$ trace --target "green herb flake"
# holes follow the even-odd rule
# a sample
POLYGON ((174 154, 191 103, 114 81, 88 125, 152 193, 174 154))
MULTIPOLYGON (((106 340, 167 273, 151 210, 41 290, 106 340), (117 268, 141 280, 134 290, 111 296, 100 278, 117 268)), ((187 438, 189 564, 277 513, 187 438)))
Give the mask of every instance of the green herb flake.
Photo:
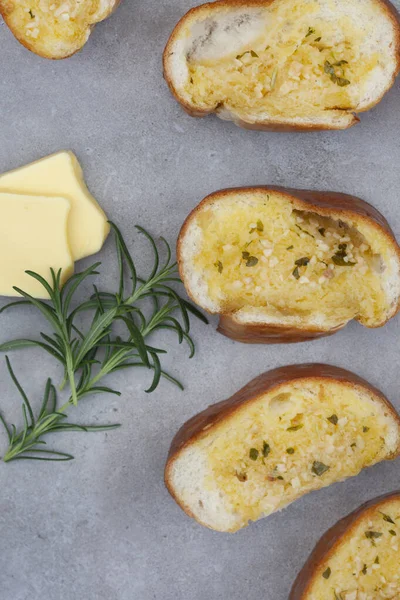
POLYGON ((287 431, 294 432, 299 430, 305 426, 303 424, 299 424, 297 425, 291 426, 287 428, 287 431))
POLYGON ((283 481, 284 480, 283 476, 280 475, 278 476, 277 477, 278 480, 282 480, 283 481))
POLYGON ((34 20, 35 16, 30 8, 29 13, 30 16, 32 20, 33 18, 34 20))
POLYGON ((218 270, 219 273, 221 274, 223 270, 223 265, 221 261, 219 260, 215 262, 214 265, 218 270))
POLYGON ((310 258, 308 257, 303 257, 299 259, 298 258, 295 262, 295 265, 300 266, 306 266, 309 264, 310 260, 310 258))
POLYGON ((246 262, 246 267, 252 267, 257 265, 258 263, 258 258, 254 256, 249 256, 249 257, 246 262))
POLYGON ((313 41, 317 42, 320 42, 322 38, 321 36, 314 39, 316 40, 313 41))
POLYGON ((252 57, 257 57, 257 58, 259 57, 257 53, 253 50, 251 50, 250 53, 252 57))
POLYGON ((331 257, 334 264, 338 266, 342 266, 349 267, 355 266, 357 264, 354 262, 347 261, 349 262, 347 262, 343 259, 345 258, 337 253, 331 257))
POLYGON ((347 86, 351 84, 350 80, 349 80, 345 78, 340 77, 336 77, 336 82, 338 86, 343 87, 347 86))
POLYGON ((351 82, 344 77, 336 75, 335 67, 339 67, 343 73, 343 65, 348 63, 347 61, 343 60, 334 63, 330 63, 327 59, 324 64, 324 72, 329 75, 333 83, 337 84, 338 86, 343 87, 350 85, 351 82))
POLYGON ((298 225, 296 223, 295 226, 297 228, 304 233, 310 237, 314 239, 315 239, 315 236, 310 233, 298 225))
POLYGON ((382 515, 384 521, 395 525, 396 524, 394 520, 388 515, 382 512, 379 513, 382 515))
POLYGON ((257 460, 259 455, 259 451, 255 448, 251 448, 249 452, 249 456, 251 460, 255 461, 257 460))
POLYGON ((322 577, 327 580, 327 578, 328 580, 331 574, 331 568, 329 567, 323 572, 322 577))
POLYGON ((264 440, 263 444, 263 448, 262 451, 263 457, 267 457, 271 451, 270 445, 266 442, 264 440))
POLYGON ((352 443, 350 447, 353 448, 354 448, 358 445, 355 443, 356 442, 352 443))
POLYGON ((265 47, 265 51, 268 51, 266 50, 270 49, 270 45, 268 45, 265 47))
POLYGON ((292 455, 295 453, 295 449, 292 447, 290 447, 286 449, 287 454, 292 455))
POLYGON ((293 249, 295 247, 292 245, 286 248, 287 251, 288 249, 288 251, 293 249))
POLYGON ((373 546, 375 546, 375 540, 379 538, 383 535, 381 532, 371 531, 366 531, 365 533, 365 537, 370 540, 373 546))
POLYGON ((245 261, 246 260, 250 257, 250 253, 246 251, 243 251, 242 253, 242 257, 245 261))
POLYGON ((397 534, 392 528, 390 531, 389 529, 389 534, 393 536, 397 536, 397 534))
POLYGON ((378 555, 377 555, 374 561, 374 564, 380 564, 380 560, 378 555))
POLYGON ((335 414, 334 414, 329 417, 326 419, 334 425, 337 425, 338 423, 338 416, 335 414))
POLYGON ((293 270, 292 274, 294 278, 298 280, 299 278, 300 280, 300 277, 299 268, 297 267, 293 270))
POLYGON ((242 472, 236 472, 235 474, 237 478, 240 482, 246 482, 247 480, 247 474, 242 472))
POLYGON ((325 233, 326 229, 324 228, 319 228, 318 231, 322 237, 325 237, 325 233))
POLYGON ((363 433, 367 433, 370 429, 369 427, 365 426, 363 426, 363 430, 362 428, 363 433))
POLYGON ((308 31, 305 37, 306 37, 306 38, 315 33, 315 29, 313 27, 309 27, 308 30, 308 31))
POLYGON ((330 467, 319 461, 314 461, 311 470, 314 474, 320 477, 321 476, 330 469, 330 467))
POLYGON ((366 573, 367 575, 367 566, 365 563, 361 572, 365 575, 366 573))

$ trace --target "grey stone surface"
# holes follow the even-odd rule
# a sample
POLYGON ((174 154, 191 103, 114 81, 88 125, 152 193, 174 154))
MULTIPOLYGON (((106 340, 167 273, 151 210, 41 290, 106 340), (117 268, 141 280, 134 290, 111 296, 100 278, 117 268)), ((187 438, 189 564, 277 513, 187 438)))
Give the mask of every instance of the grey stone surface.
MULTIPOLYGON (((400 487, 399 461, 378 465, 354 479, 306 497, 284 511, 233 536, 209 532, 182 514, 163 486, 163 466, 172 436, 183 421, 209 404, 228 396, 260 372, 280 365, 310 361, 324 361, 351 369, 381 388, 399 409, 399 317, 383 329, 367 330, 354 323, 336 336, 307 344, 275 347, 243 346, 216 334, 214 319, 208 327, 193 323, 198 355, 192 360, 167 336, 158 342, 171 346, 165 364, 185 382, 184 394, 164 381, 152 396, 144 394, 148 373, 123 371, 110 382, 124 392, 121 398, 103 396, 86 400, 73 414, 77 421, 120 421, 124 426, 117 432, 90 434, 69 433, 54 439, 59 448, 75 453, 77 460, 63 464, 18 462, 0 466, 0 600, 225 600, 285 600, 294 577, 319 536, 340 517, 371 497, 400 487)), ((172 27, 193 2, 134 2, 125 0, 112 18, 96 28, 83 52, 63 62, 45 61, 29 53, 16 42, 4 24, 0 22, 0 172, 63 148, 74 149, 83 165, 89 187, 111 217, 122 228, 141 265, 145 267, 144 245, 132 228, 136 222, 174 242, 183 219, 204 195, 221 187, 264 183, 338 190, 359 195, 381 209, 400 238, 400 165, 399 81, 376 109, 362 116, 361 124, 349 131, 306 134, 265 134, 242 130, 213 118, 194 120, 185 115, 170 96, 161 74, 160 55, 172 27)), ((27 350, 12 354, 13 366, 36 404, 46 376, 60 377, 57 367, 41 353, 27 350)), ((35 333, 37 325, 29 311, 2 313, 0 341, 35 333)), ((20 425, 20 403, 0 356, 0 411, 20 425)), ((116 280, 113 245, 110 239, 101 254, 104 286, 116 280)), ((0 455, 5 447, 5 436, 0 431, 0 455)))

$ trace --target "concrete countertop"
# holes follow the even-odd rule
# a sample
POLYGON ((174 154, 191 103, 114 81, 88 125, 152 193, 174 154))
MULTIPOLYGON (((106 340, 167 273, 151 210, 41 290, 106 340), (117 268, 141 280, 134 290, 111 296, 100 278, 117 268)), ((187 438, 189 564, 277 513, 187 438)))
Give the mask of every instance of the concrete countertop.
MULTIPOLYGON (((114 433, 68 433, 54 437, 54 445, 77 456, 71 463, 28 462, 0 463, 0 599, 11 600, 285 600, 293 580, 320 535, 338 519, 368 499, 400 487, 399 462, 381 464, 348 481, 307 496, 285 510, 234 535, 219 534, 203 528, 184 515, 169 496, 163 484, 163 468, 170 441, 182 422, 211 403, 226 398, 257 374, 279 365, 312 361, 325 362, 349 368, 382 389, 399 410, 400 317, 381 330, 367 330, 354 322, 334 337, 300 345, 262 347, 239 345, 215 333, 215 320, 208 326, 192 322, 197 355, 189 362, 186 351, 166 335, 159 341, 170 346, 165 365, 186 384, 183 393, 164 380, 153 395, 143 393, 150 374, 137 370, 120 372, 110 382, 123 392, 121 398, 105 395, 88 399, 72 413, 77 421, 121 422, 123 427, 114 433)), ((400 240, 400 161, 399 80, 377 108, 361 116, 361 124, 348 131, 305 134, 277 134, 246 131, 212 117, 197 121, 184 114, 169 93, 161 73, 161 53, 172 27, 193 3, 180 0, 140 3, 125 0, 111 19, 96 27, 84 50, 66 61, 54 62, 38 58, 18 44, 2 21, 0 25, 0 173, 63 148, 74 150, 82 163, 89 187, 109 215, 119 225, 144 271, 147 263, 144 243, 133 229, 136 222, 174 243, 185 216, 207 194, 222 187, 268 184, 341 191, 361 196, 383 212, 400 240)), ((56 365, 39 351, 27 350, 9 355, 16 371, 36 407, 46 376, 61 377, 56 365)), ((35 334, 38 324, 28 311, 2 313, 0 341, 35 334)), ((0 411, 21 426, 20 400, 0 356, 0 411)), ((101 253, 104 286, 116 281, 113 243, 110 237, 101 253)), ((7 442, 0 430, 0 456, 7 442)))

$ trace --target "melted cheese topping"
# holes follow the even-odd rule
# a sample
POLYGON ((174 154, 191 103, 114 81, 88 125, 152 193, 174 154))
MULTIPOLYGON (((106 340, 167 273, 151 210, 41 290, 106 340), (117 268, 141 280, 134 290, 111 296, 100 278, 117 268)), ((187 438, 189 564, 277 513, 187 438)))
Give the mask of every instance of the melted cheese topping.
POLYGON ((283 387, 274 396, 264 397, 244 408, 241 414, 236 413, 216 430, 211 440, 207 438, 206 452, 208 457, 209 473, 206 477, 205 485, 210 490, 217 488, 229 504, 233 513, 240 516, 241 526, 280 509, 303 494, 357 474, 363 468, 386 458, 388 450, 385 441, 391 423, 381 407, 370 400, 369 396, 348 386, 326 381, 318 385, 301 382, 283 387))
POLYGON ((328 322, 339 324, 358 316, 366 324, 379 322, 387 302, 381 283, 381 274, 389 257, 383 241, 372 230, 368 239, 351 223, 295 210, 289 200, 274 194, 262 194, 245 201, 217 202, 199 212, 195 220, 201 231, 200 247, 194 258, 194 267, 206 283, 209 297, 222 307, 223 312, 233 312, 245 307, 254 307, 270 315, 312 317, 316 312, 324 314, 328 322))
MULTIPOLYGON (((353 19, 343 16, 335 20, 326 19, 321 14, 320 2, 277 2, 265 9, 260 17, 266 19, 263 34, 249 44, 231 54, 224 48, 223 58, 203 59, 196 56, 188 58, 189 78, 185 89, 194 104, 214 107, 222 103, 229 109, 239 109, 252 115, 266 113, 271 116, 300 117, 319 114, 326 116, 326 110, 351 110, 358 106, 365 85, 379 67, 380 53, 363 48, 368 35, 363 21, 363 28, 355 28, 353 19)), ((374 27, 374 20, 370 19, 369 27, 374 27)))
POLYGON ((400 596, 400 500, 391 500, 368 513, 355 527, 333 552, 333 556, 322 564, 315 576, 315 580, 307 595, 308 600, 324 600, 329 599, 336 600, 397 600, 400 596))

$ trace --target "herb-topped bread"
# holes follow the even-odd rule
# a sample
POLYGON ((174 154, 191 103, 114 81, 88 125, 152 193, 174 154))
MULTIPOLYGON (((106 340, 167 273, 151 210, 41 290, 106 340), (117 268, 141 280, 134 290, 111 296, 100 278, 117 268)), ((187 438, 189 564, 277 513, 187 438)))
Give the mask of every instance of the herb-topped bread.
POLYGON ((365 381, 345 370, 325 365, 311 364, 279 368, 259 376, 229 399, 211 406, 184 424, 173 440, 165 470, 165 480, 169 491, 184 511, 203 525, 219 531, 233 532, 257 520, 283 508, 306 493, 358 474, 362 469, 400 454, 400 419, 394 409, 383 395, 365 381))
POLYGON ((391 87, 400 68, 400 30, 399 15, 391 4, 385 0, 223 0, 205 4, 189 11, 175 27, 164 52, 164 71, 166 80, 174 96, 187 112, 193 116, 203 116, 214 112, 223 119, 232 120, 245 127, 260 129, 346 129, 358 121, 355 113, 365 111, 378 103, 386 91, 391 87))
POLYGON ((337 193, 257 187, 223 190, 210 195, 195 208, 184 223, 179 236, 177 252, 181 277, 189 294, 196 303, 209 312, 220 314, 220 331, 235 340, 256 343, 296 342, 334 333, 354 318, 367 327, 378 327, 385 324, 399 310, 400 288, 400 252, 399 247, 384 217, 370 205, 355 197, 337 193))
POLYGON ((45 58, 54 59, 62 59, 70 56, 81 49, 86 42, 94 25, 108 17, 118 5, 120 0, 0 0, 0 13, 18 41, 31 51, 45 58))
POLYGON ((322 537, 296 580, 288 600, 398 600, 400 593, 400 490, 369 502, 336 524, 322 537))

